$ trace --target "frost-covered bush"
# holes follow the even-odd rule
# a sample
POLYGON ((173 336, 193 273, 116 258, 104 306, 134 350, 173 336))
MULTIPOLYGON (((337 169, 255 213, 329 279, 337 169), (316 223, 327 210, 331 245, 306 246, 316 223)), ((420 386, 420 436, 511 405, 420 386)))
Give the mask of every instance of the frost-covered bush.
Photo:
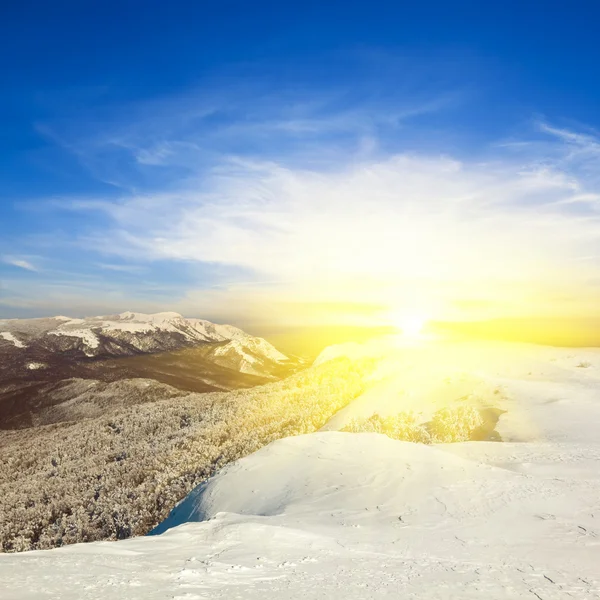
POLYGON ((431 443, 431 436, 423 425, 419 424, 415 415, 411 412, 404 412, 396 415, 390 416, 383 420, 383 431, 390 437, 394 439, 419 443, 431 443))
POLYGON ((374 414, 370 417, 366 418, 354 418, 350 419, 341 431, 356 433, 363 432, 383 433, 381 418, 378 414, 374 414))
POLYGON ((456 407, 450 407, 441 409, 435 413, 432 420, 426 424, 419 424, 413 412, 403 412, 386 417, 374 414, 367 418, 352 418, 341 431, 350 432, 371 432, 384 434, 391 438, 406 441, 421 443, 443 443, 465 441, 470 440, 474 430, 483 425, 483 420, 478 410, 471 406, 464 405, 456 407))
POLYGON ((166 517, 173 506, 198 484, 224 465, 250 453, 279 438, 313 432, 323 426, 330 417, 363 392, 374 369, 374 361, 353 362, 342 358, 308 369, 277 383, 226 393, 191 394, 118 410, 102 417, 0 433, 0 549, 6 552, 49 548, 77 542, 107 539, 113 540, 146 533, 166 517))
POLYGON ((372 432, 384 434, 391 438, 404 441, 424 443, 430 443, 430 436, 425 428, 417 422, 416 416, 411 412, 403 412, 383 418, 378 414, 374 414, 367 418, 354 418, 350 420, 342 430, 349 432, 372 432))
POLYGON ((444 408, 435 413, 433 418, 429 424, 429 431, 435 442, 443 443, 467 441, 471 439, 472 434, 474 430, 484 424, 479 410, 466 404, 458 407, 444 408))

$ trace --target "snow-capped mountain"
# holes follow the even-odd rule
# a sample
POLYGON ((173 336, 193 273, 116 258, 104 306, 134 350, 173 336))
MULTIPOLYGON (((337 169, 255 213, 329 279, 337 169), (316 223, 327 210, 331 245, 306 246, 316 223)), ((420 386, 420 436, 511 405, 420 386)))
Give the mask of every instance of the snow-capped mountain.
POLYGON ((223 366, 231 366, 243 372, 256 374, 258 370, 252 365, 266 361, 280 363, 288 358, 263 339, 252 336, 233 326, 216 324, 202 319, 188 319, 175 312, 151 314, 125 312, 117 315, 93 317, 83 319, 60 316, 50 318, 0 321, 0 345, 17 349, 35 348, 53 352, 68 353, 73 356, 86 357, 128 356, 137 354, 162 352, 209 343, 224 343, 223 348, 215 355, 223 358, 223 366))
MULTIPOLYGON (((126 312, 116 315, 92 317, 83 319, 60 316, 48 318, 0 320, 0 429, 32 426, 39 422, 39 412, 57 405, 76 401, 78 396, 69 397, 74 386, 57 386, 61 382, 78 379, 108 383, 137 378, 154 380, 182 391, 205 392, 247 388, 278 379, 297 368, 297 361, 290 360, 264 339, 253 336, 234 326, 217 324, 201 319, 189 319, 173 312, 150 314, 126 312)), ((116 388, 109 387, 115 394, 114 404, 128 403, 130 399, 117 397, 116 388)), ((66 419, 77 416, 78 412, 61 410, 66 419)))

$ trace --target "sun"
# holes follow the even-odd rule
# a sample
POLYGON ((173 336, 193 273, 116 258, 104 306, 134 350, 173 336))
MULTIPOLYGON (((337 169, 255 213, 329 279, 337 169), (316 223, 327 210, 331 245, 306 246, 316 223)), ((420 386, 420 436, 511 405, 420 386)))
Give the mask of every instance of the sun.
POLYGON ((419 315, 412 314, 410 315, 404 314, 395 316, 393 325, 399 330, 400 330, 403 337, 412 338, 417 338, 421 336, 424 327, 427 321, 426 319, 419 315))

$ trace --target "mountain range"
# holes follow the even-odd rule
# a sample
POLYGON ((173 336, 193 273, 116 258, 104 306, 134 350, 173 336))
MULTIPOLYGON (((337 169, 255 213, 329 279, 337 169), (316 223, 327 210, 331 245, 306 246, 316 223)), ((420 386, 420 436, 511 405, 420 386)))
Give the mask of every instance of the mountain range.
POLYGON ((47 318, 0 320, 0 428, 15 428, 40 424, 37 415, 51 407, 73 401, 84 393, 88 398, 91 393, 90 382, 110 396, 111 384, 119 381, 120 393, 113 396, 116 403, 127 403, 132 395, 142 401, 153 400, 176 395, 176 390, 199 392, 221 391, 249 387, 275 380, 293 371, 300 363, 290 359, 262 338, 253 336, 231 325, 216 324, 206 320, 185 318, 174 312, 151 314, 126 312, 115 315, 81 318, 59 316, 47 318), (139 395, 139 385, 133 379, 146 379, 150 393, 139 395), (131 393, 123 393, 128 386, 131 393))

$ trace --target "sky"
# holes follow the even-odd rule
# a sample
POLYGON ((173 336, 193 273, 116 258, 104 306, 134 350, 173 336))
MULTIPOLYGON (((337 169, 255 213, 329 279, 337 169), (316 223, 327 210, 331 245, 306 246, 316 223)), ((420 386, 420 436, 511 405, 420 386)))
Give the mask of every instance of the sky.
POLYGON ((386 325, 412 314, 439 321, 528 318, 599 319, 600 311, 600 48, 597 39, 600 6, 596 1, 552 2, 227 2, 21 2, 0 8, 0 318, 172 310, 183 314, 252 326, 386 325))

